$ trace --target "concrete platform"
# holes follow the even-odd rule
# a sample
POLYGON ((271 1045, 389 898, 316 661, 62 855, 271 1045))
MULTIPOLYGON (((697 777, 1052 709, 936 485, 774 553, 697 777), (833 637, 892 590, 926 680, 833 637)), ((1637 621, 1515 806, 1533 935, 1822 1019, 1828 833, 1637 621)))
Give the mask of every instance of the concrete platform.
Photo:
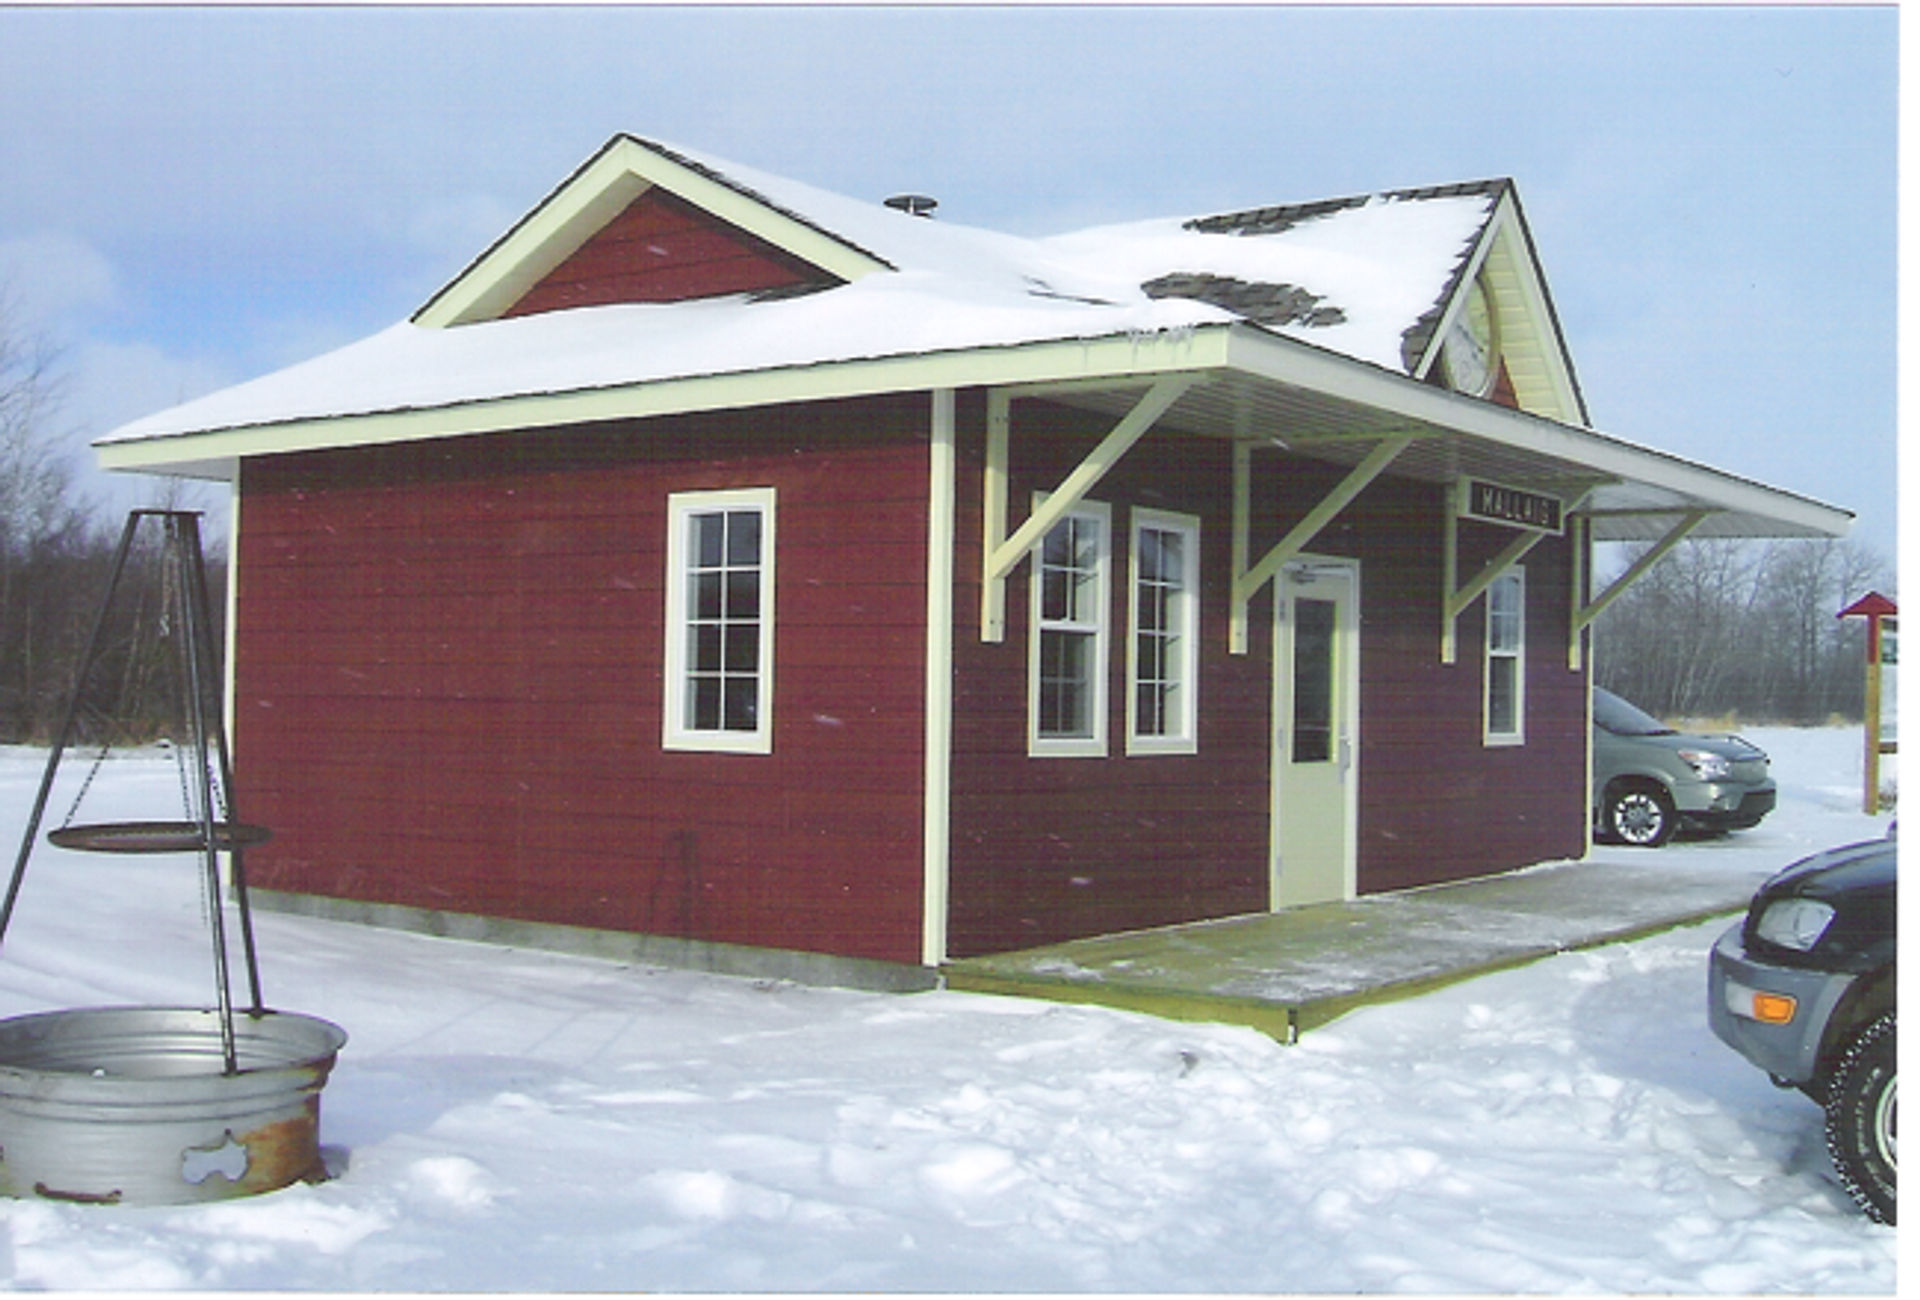
POLYGON ((1453 982, 1566 951, 1624 940, 1742 911, 1768 871, 1689 865, 1676 856, 1645 852, 1628 861, 1599 860, 1546 866, 1490 878, 1279 912, 1120 934, 953 962, 943 970, 949 988, 1111 1006, 1174 1018, 1248 1024, 1285 1042, 1358 1006, 1406 997, 1453 982))

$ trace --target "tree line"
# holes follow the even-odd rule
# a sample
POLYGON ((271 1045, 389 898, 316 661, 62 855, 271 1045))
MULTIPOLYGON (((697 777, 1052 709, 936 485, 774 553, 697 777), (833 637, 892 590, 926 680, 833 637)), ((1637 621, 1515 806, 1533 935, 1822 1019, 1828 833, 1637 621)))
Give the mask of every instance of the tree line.
MULTIPOLYGON (((112 607, 102 612, 120 541, 123 521, 110 518, 81 491, 56 423, 62 388, 55 350, 13 322, 8 302, 0 296, 0 743, 48 743, 55 737, 76 694, 74 678, 98 624, 100 635, 95 663, 78 698, 76 742, 140 742, 164 733, 183 708, 175 659, 181 648, 160 610, 169 579, 160 560, 160 529, 142 529, 112 607)), ((224 617, 224 563, 211 545, 206 558, 215 625, 224 617)))
MULTIPOLYGON (((0 743, 45 743, 55 735, 74 691, 74 677, 97 618, 102 620, 102 651, 81 697, 84 740, 103 741, 112 730, 150 738, 171 714, 169 648, 158 612, 160 568, 138 553, 114 608, 100 615, 121 527, 83 497, 54 426, 61 384, 54 352, 13 321, 0 296, 0 743)), ((1856 543, 1829 540, 1758 542, 1704 540, 1685 542, 1664 557, 1595 621, 1593 659, 1594 680, 1656 714, 1671 718, 1737 715, 1745 720, 1810 724, 1862 716, 1864 628, 1835 614, 1871 588, 1893 596, 1890 572, 1880 559, 1856 543)), ((224 564, 215 539, 206 539, 215 624, 224 617, 224 564)), ((1614 573, 1638 558, 1629 547, 1614 573)))
MULTIPOLYGON (((1855 722, 1863 717, 1865 630, 1862 619, 1839 619, 1838 613, 1871 589, 1894 597, 1891 572, 1875 554, 1856 542, 1833 539, 1760 542, 1712 539, 1684 542, 1654 565, 1594 622, 1593 657, 1595 682, 1664 718, 1715 718, 1733 715, 1748 721, 1816 725, 1838 718, 1855 722)), ((1638 558, 1645 548, 1628 549, 1621 570, 1638 558)))

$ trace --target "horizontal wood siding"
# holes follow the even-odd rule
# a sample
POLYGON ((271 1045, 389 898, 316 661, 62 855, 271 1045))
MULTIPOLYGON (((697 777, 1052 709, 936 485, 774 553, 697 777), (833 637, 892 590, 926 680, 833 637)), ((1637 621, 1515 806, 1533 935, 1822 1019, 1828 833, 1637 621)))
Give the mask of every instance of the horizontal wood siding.
MULTIPOLYGON (((1149 435, 1092 495, 1116 507, 1108 755, 1105 759, 1027 757, 1028 567, 1025 562, 1008 583, 1006 639, 989 645, 979 638, 981 413, 963 420, 958 562, 950 955, 960 957, 1082 936, 1265 909, 1267 902, 1267 721, 1270 710, 1269 627, 1257 630, 1253 656, 1226 654, 1226 586, 1229 563, 1230 454, 1227 443, 1149 435), (1125 615, 1131 504, 1203 515, 1203 630, 1198 754, 1125 757, 1125 615)), ((1010 517, 1015 525, 1028 513, 1031 492, 1052 488, 1109 427, 1032 401, 1015 404, 1010 517)))
POLYGON ((464 912, 908 962, 920 960, 926 466, 925 401, 798 409, 251 460, 243 465, 236 665, 236 757, 242 806, 276 834, 248 863, 263 887, 464 912), (665 752, 661 740, 666 514, 669 493, 770 485, 778 492, 773 754, 762 756, 665 752))
MULTIPOLYGON (((1359 892, 1372 893, 1487 874, 1585 851, 1585 676, 1566 667, 1570 541, 1548 538, 1525 558, 1527 635, 1525 745, 1488 747, 1483 740, 1485 599, 1474 602, 1458 620, 1456 664, 1442 664, 1439 651, 1444 503, 1442 488, 1387 476, 1375 482, 1314 544, 1315 551, 1361 559, 1361 720, 1357 868, 1359 892)), ((1288 475, 1260 474, 1270 512, 1256 532, 1256 556, 1340 477, 1337 470, 1296 463, 1288 475)), ((1466 581, 1515 536, 1509 529, 1463 521, 1459 527, 1459 580, 1466 581)))
MULTIPOLYGON (((1008 580, 1006 640, 986 645, 978 637, 982 412, 977 401, 964 408, 960 494, 950 951, 956 958, 1099 933, 1256 911, 1269 907, 1272 588, 1254 599, 1247 656, 1226 653, 1231 524, 1229 443, 1152 433, 1091 494, 1112 506, 1115 537, 1108 758, 1027 757, 1028 564, 1008 580), (1125 756, 1126 544, 1134 505, 1201 515, 1203 574, 1199 753, 1189 756, 1125 756)), ((1480 875, 1581 852, 1584 844, 1584 675, 1565 669, 1569 542, 1549 539, 1527 558, 1527 745, 1492 749, 1482 744, 1482 601, 1460 619, 1458 663, 1439 663, 1442 489, 1389 476, 1378 481, 1313 541, 1313 552, 1360 559, 1362 633, 1358 880, 1363 893, 1480 875)), ((1025 518, 1032 491, 1052 488, 1112 423, 1024 401, 1013 408, 1011 522, 1025 518)), ((1266 450, 1255 456, 1252 556, 1259 557, 1341 478, 1338 468, 1266 450)), ((1501 528, 1461 525, 1461 571, 1468 576, 1512 537, 1501 528)))
POLYGON ((726 225, 680 198, 654 187, 636 197, 630 205, 520 298, 504 315, 517 316, 567 308, 618 303, 673 302, 738 293, 789 289, 833 280, 754 237, 726 225))

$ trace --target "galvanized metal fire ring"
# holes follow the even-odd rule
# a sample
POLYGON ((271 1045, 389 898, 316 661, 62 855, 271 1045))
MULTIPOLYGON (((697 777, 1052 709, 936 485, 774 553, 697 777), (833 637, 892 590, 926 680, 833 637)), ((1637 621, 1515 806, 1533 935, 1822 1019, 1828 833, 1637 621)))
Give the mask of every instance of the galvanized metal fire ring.
POLYGON ((318 1144, 320 1094, 347 1035, 337 1025, 315 1017, 287 1012, 240 1013, 233 1017, 237 1070, 225 1069, 221 1013, 211 1009, 108 1006, 44 1012, 0 1020, 0 1194, 100 1204, 180 1204, 251 1195, 326 1176, 318 1144))

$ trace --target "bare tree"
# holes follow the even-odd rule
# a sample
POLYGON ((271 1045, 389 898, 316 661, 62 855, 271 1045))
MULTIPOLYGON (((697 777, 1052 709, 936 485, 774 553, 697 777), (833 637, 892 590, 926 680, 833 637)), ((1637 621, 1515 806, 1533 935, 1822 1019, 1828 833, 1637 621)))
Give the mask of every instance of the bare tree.
POLYGON ((1602 615, 1595 629, 1595 680, 1660 715, 1713 716, 1734 713, 1758 720, 1817 723, 1836 713, 1857 718, 1862 705, 1860 629, 1836 618, 1837 612, 1871 587, 1892 595, 1887 565, 1859 543, 1830 540, 1754 542, 1695 540, 1677 547, 1602 615))
POLYGON ((8 297, 0 292, 0 737, 25 739, 44 731, 52 702, 65 695, 70 664, 85 619, 83 591, 95 590, 85 579, 97 539, 85 503, 80 500, 55 424, 61 385, 54 348, 22 325, 8 297))
POLYGON ((27 335, 17 324, 9 299, 0 294, 0 556, 14 558, 26 552, 38 539, 61 530, 69 516, 70 473, 50 429, 50 418, 58 403, 60 384, 54 368, 55 351, 42 339, 27 335))
POLYGON ((1857 714, 1863 701, 1863 626, 1836 620, 1837 611, 1883 582, 1886 567, 1856 544, 1831 540, 1780 544, 1770 547, 1762 568, 1763 593, 1756 610, 1755 633, 1769 652, 1755 659, 1755 667, 1765 672, 1764 689, 1791 720, 1814 722, 1834 713, 1857 714))
MULTIPOLYGON (((0 285, 0 742, 44 742, 54 735, 71 704, 77 704, 81 731, 74 739, 149 739, 176 712, 165 669, 172 651, 157 612, 167 578, 153 545, 134 547, 113 608, 102 608, 121 530, 106 527, 95 506, 80 494, 58 419, 61 378, 55 349, 26 327, 0 285), (85 681, 76 680, 96 623, 103 634, 85 681)), ((184 505, 181 481, 168 479, 156 486, 168 509, 184 505)), ((225 572, 216 547, 209 559, 210 578, 218 588, 225 572)), ((214 610, 223 608, 216 590, 214 610)))

